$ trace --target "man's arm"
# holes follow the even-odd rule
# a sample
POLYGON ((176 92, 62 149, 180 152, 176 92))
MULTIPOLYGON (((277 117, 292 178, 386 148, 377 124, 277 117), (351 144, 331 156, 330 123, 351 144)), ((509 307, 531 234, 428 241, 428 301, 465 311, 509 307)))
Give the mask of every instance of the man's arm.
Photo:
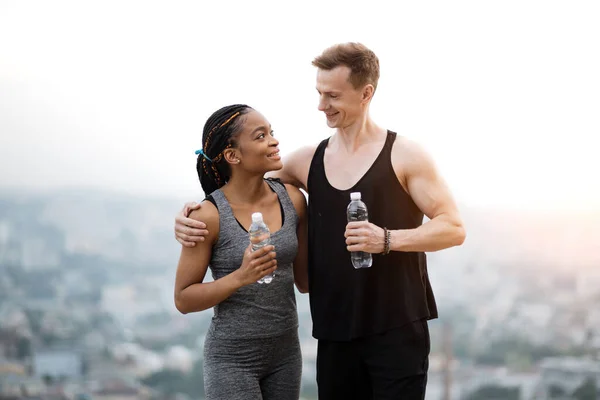
MULTIPOLYGON (((282 170, 269 172, 266 176, 280 179, 285 183, 293 185, 306 191, 307 187, 308 173, 313 156, 317 146, 315 145, 302 148, 295 151, 285 158, 282 170)), ((201 208, 200 204, 191 202, 185 204, 181 211, 176 215, 174 228, 176 240, 185 247, 195 247, 197 242, 202 242, 209 233, 204 222, 189 218, 190 212, 201 208)))
POLYGON ((440 175, 431 157, 418 145, 405 139, 401 141, 392 153, 392 163, 400 181, 406 189, 416 205, 430 220, 418 228, 412 229, 391 231, 390 250, 395 251, 415 251, 432 252, 460 245, 465 241, 466 233, 455 202, 446 184, 440 175))
POLYGON ((245 250, 242 265, 237 269, 225 276, 212 282, 203 283, 212 254, 212 246, 216 242, 219 229, 219 214, 215 206, 209 202, 205 202, 202 208, 191 213, 190 217, 196 220, 204 220, 212 230, 201 243, 192 248, 182 247, 176 274, 174 293, 175 306, 182 314, 206 310, 225 300, 240 288, 253 283, 276 269, 276 254, 272 245, 266 246, 253 252, 250 246, 245 250))
POLYGON ((317 147, 316 145, 301 148, 291 153, 283 159, 283 168, 280 170, 268 173, 267 176, 279 179, 284 183, 296 186, 296 187, 307 191, 307 186, 308 174, 311 162, 317 147))
MULTIPOLYGON (((390 230, 390 250, 408 252, 432 252, 460 245, 464 242, 466 234, 457 207, 451 194, 445 183, 439 174, 431 157, 417 145, 402 138, 398 138, 392 151, 392 162, 398 178, 404 188, 418 207, 430 220, 417 228, 413 229, 390 230)), ((384 229, 369 222, 348 222, 345 234, 348 251, 365 251, 371 253, 382 253, 384 249, 384 229)))
POLYGON ((202 204, 188 201, 175 217, 175 224, 174 228, 175 232, 175 238, 182 246, 191 248, 196 246, 196 243, 205 241, 205 236, 209 236, 209 232, 206 228, 206 224, 203 222, 189 217, 192 211, 199 210, 202 204))
POLYGON ((241 286, 230 276, 211 283, 203 283, 211 256, 213 243, 215 242, 219 224, 218 212, 214 205, 204 205, 202 209, 194 211, 190 216, 196 220, 202 219, 213 227, 213 232, 201 243, 193 248, 182 247, 176 274, 174 295, 176 308, 183 314, 204 310, 211 307, 227 298, 241 286))

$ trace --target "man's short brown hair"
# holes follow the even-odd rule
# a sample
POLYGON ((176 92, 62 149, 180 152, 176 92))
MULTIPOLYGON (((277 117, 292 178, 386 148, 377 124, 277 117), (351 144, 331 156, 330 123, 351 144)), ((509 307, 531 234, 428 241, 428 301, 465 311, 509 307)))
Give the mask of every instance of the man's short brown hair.
POLYGON ((349 42, 349 43, 337 44, 328 48, 319 56, 312 61, 312 65, 324 70, 331 70, 339 66, 345 66, 351 69, 349 80, 355 89, 357 89, 367 84, 372 84, 376 90, 380 72, 379 67, 379 61, 375 53, 362 44, 349 42))

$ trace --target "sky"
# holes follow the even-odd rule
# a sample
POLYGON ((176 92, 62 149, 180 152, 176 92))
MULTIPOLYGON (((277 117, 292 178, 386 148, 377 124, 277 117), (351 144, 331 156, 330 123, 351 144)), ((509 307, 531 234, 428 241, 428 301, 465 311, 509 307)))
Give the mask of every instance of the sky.
POLYGON ((299 2, 255 1, 202 2, 198 1, 0 1, 0 187, 44 189, 85 186, 142 195, 199 199, 203 197, 196 173, 194 151, 201 146, 201 130, 208 115, 225 104, 246 103, 261 111, 273 125, 283 156, 303 146, 316 143, 332 134, 317 108, 316 71, 310 61, 333 43, 357 41, 369 46, 380 58, 381 76, 370 115, 381 125, 419 142, 431 154, 458 202, 468 206, 555 210, 600 210, 600 152, 597 145, 600 127, 600 2, 591 1, 430 1, 426 2, 304 1, 299 2))

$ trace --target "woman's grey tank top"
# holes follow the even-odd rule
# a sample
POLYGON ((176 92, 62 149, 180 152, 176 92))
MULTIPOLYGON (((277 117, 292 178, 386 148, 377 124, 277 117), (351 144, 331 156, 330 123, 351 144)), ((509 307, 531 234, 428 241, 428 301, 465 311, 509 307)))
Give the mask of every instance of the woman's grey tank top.
MULTIPOLYGON (((298 219, 295 209, 284 185, 280 181, 269 179, 265 180, 277 195, 283 211, 283 225, 277 232, 271 231, 271 242, 277 254, 277 267, 273 281, 269 284, 252 283, 239 289, 228 298, 214 307, 214 314, 208 333, 217 338, 260 338, 277 336, 287 331, 298 327, 298 320, 294 288, 293 263, 297 253, 297 237, 296 230, 298 219)), ((210 194, 219 211, 220 228, 217 243, 213 246, 211 260, 209 266, 214 280, 224 277, 241 266, 244 252, 249 244, 249 234, 239 223, 235 217, 229 203, 220 189, 210 194)))

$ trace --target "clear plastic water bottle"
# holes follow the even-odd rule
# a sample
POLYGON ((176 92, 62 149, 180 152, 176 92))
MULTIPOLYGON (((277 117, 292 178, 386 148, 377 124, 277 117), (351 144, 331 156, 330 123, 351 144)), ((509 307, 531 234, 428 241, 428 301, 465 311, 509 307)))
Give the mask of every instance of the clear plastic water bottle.
MULTIPOLYGON (((351 200, 347 208, 347 218, 348 222, 361 221, 368 221, 368 211, 365 203, 361 201, 361 192, 354 192, 350 194, 351 200)), ((364 268, 368 268, 372 266, 372 257, 371 253, 359 251, 357 252, 351 252, 351 257, 352 263, 355 269, 364 268)))
MULTIPOLYGON (((268 226, 264 223, 262 213, 257 212, 252 214, 252 222, 249 231, 250 240, 252 245, 252 250, 255 251, 265 246, 270 244, 270 232, 268 226)), ((260 284, 264 283, 269 284, 273 279, 276 274, 272 273, 266 275, 257 281, 260 284)))

